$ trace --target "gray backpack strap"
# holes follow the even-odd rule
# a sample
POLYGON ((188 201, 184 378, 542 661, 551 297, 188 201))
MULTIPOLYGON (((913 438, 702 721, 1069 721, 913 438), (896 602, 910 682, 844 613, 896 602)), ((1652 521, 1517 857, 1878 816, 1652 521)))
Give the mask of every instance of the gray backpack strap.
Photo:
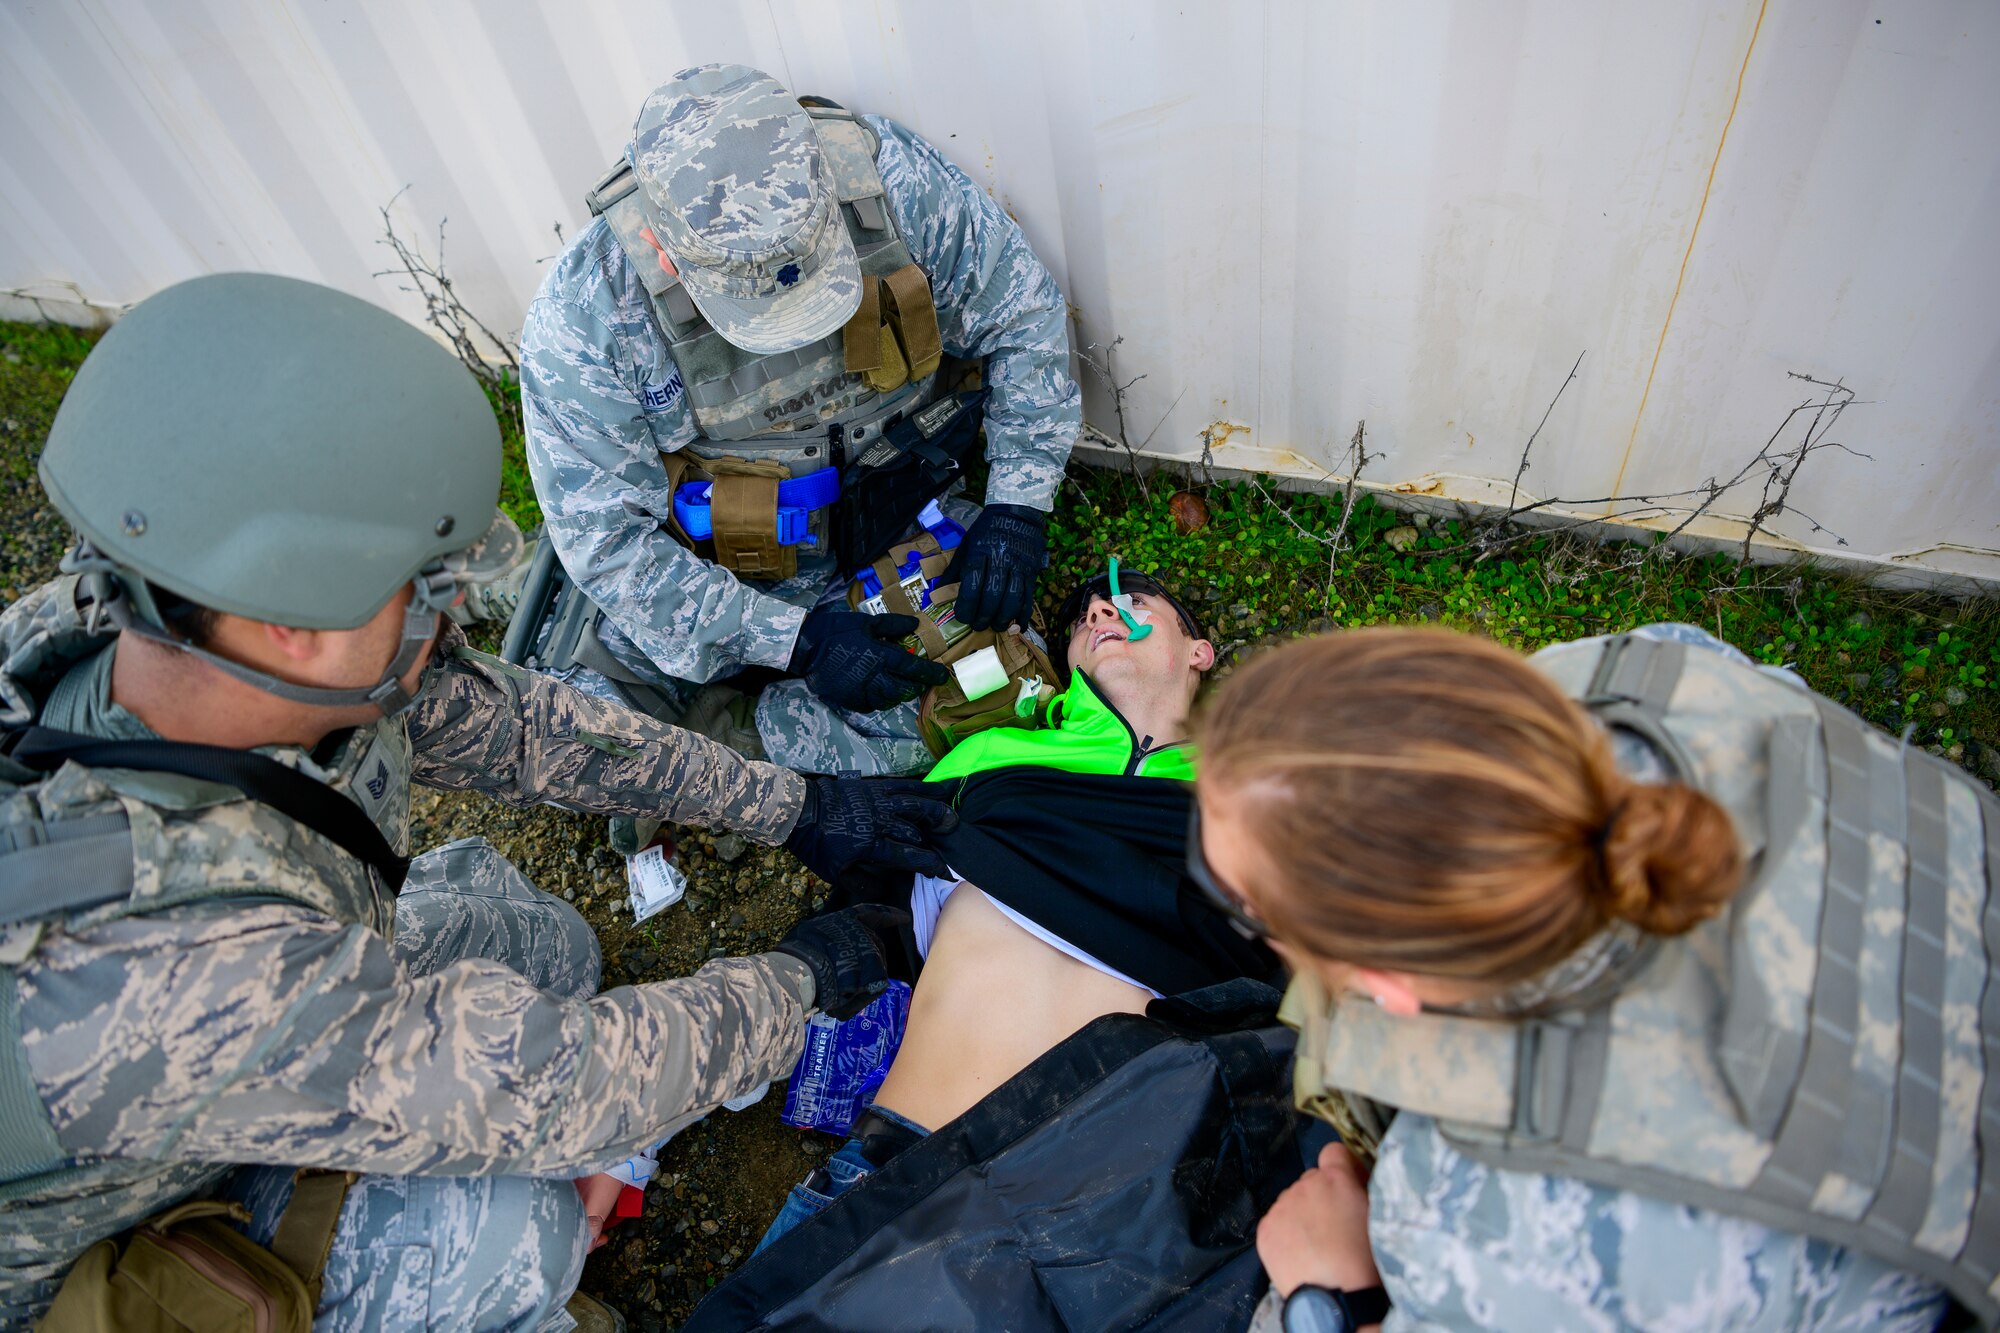
POLYGON ((35 826, 40 832, 35 842, 19 842, 22 829, 14 829, 15 845, 0 851, 0 927, 71 912, 127 898, 133 887, 132 845, 127 817, 120 811, 35 826))
MULTIPOLYGON (((1732 988, 1717 1046, 1717 1058, 1746 1124, 1762 1139, 1775 1139, 1797 1082, 1805 1051, 1804 1035, 1788 1024, 1773 1021, 1767 984, 1750 959, 1739 954, 1732 959, 1732 988)), ((1739 894, 1734 910, 1739 913, 1783 876, 1795 873, 1794 860, 1819 844, 1824 834, 1824 819, 1809 820, 1814 801, 1826 800, 1827 782, 1820 725, 1814 717, 1786 717, 1773 727, 1767 752, 1765 796, 1766 843, 1756 875, 1739 894)))
POLYGON ((1872 763, 1866 727, 1840 709, 1822 709, 1828 779, 1826 891, 1821 914, 1818 953, 1803 1066, 1773 1151, 1753 1185, 1753 1191, 1789 1206, 1808 1208, 1825 1174, 1839 1164, 1845 1119, 1854 1109, 1848 1105, 1861 1000, 1860 958, 1870 880, 1870 833, 1891 834, 1900 843, 1904 802, 1900 765, 1872 763), (1878 805, 1870 796, 1875 783, 1894 785, 1894 826, 1887 824, 1887 799, 1878 805))
MULTIPOLYGON (((1567 1151, 1586 1154, 1603 1084, 1610 1037, 1611 996, 1607 995, 1584 1009, 1547 1018, 1532 1018, 1519 1023, 1512 1136, 1523 1140, 1558 1143, 1567 1151)), ((1696 771, 1686 751, 1665 727, 1664 719, 1685 660, 1685 645, 1627 634, 1607 641, 1582 700, 1603 723, 1635 731, 1660 751, 1683 780, 1696 771)))
POLYGON ((583 197, 592 217, 604 217, 667 325, 667 332, 674 337, 684 336, 705 323, 678 278, 667 273, 660 265, 658 251, 639 234, 650 225, 631 163, 621 156, 583 197))
MULTIPOLYGON (((1907 922, 1910 903, 1908 843, 1910 802, 1908 750, 1889 750, 1878 731, 1829 701, 1817 698, 1824 726, 1831 730, 1834 716, 1858 735, 1876 741, 1868 750, 1866 825, 1867 884, 1861 919, 1894 914, 1907 922), (1878 846, 1889 843, 1903 853, 1895 869, 1881 867, 1878 846)), ((1857 1192, 1870 1205, 1888 1167, 1894 1128, 1900 1057, 1869 1056, 1854 1034, 1846 1042, 1847 1081, 1838 1150, 1825 1169, 1849 1182, 1850 1198, 1857 1192)), ((1855 1028, 1878 1019, 1893 1023, 1899 1032, 1911 980, 1897 976, 1907 940, 1886 947, 1863 927, 1856 935, 1857 986, 1860 993, 1855 1028)), ((1829 800, 1829 828, 1844 817, 1840 803, 1829 800)), ((1808 1037, 1808 1071, 1813 1037, 1808 1037)))
POLYGON ((1903 940, 1901 1030, 1903 1046, 1891 1159, 1886 1178, 1864 1221, 1897 1236, 1917 1235, 1930 1199, 1941 1124, 1941 1090, 1944 1073, 1943 1009, 1946 971, 1949 839, 1946 808, 1946 777, 1943 769, 1916 750, 1907 752, 1908 824, 1908 917, 1903 940))
MULTIPOLYGON (((128 818, 122 810, 82 818, 16 826, 0 838, 0 927, 12 927, 129 898, 134 882, 132 845, 128 818)), ((40 1176, 68 1163, 50 1116, 33 1078, 21 1036, 18 981, 13 967, 31 953, 41 931, 32 927, 9 932, 0 966, 0 1183, 40 1176)))
POLYGON ((1529 1019, 1518 1023, 1514 1122, 1509 1131, 1515 1138, 1557 1144, 1566 1151, 1587 1154, 1605 1078, 1611 1031, 1611 1002, 1607 1000, 1584 1011, 1543 1019, 1529 1019))
POLYGON ((53 1123, 33 1079, 21 1033, 18 984, 12 967, 0 968, 0 1181, 14 1181, 36 1176, 64 1165, 68 1159, 60 1144, 53 1123))
POLYGON ((1989 973, 1981 1008, 1981 1026, 1985 1073, 1978 1124, 1982 1150, 1978 1194, 1960 1262, 1990 1288, 2000 1271, 2000 1159, 2000 1097, 2000 980, 1991 975, 2000 957, 2000 803, 1982 791, 1979 799, 1983 814, 1986 894, 1983 917, 1983 933, 1989 973))
POLYGON ((622 155, 604 174, 585 195, 584 200, 591 216, 600 216, 610 208, 637 190, 636 176, 629 162, 622 155))
POLYGON ((1607 641, 1582 701, 1604 725, 1621 727, 1638 734, 1659 750, 1682 780, 1689 780, 1697 770, 1690 756, 1664 725, 1664 718, 1682 671, 1687 649, 1685 644, 1624 634, 1607 641))
POLYGON ((876 164, 881 140, 872 127, 848 110, 824 99, 809 97, 800 99, 812 121, 826 161, 833 174, 837 195, 848 217, 859 250, 872 249, 871 240, 884 241, 895 239, 886 206, 886 193, 876 164))
POLYGON ((603 216, 646 290, 670 340, 688 338, 708 326, 677 276, 669 273, 660 264, 660 252, 644 237, 651 227, 645 204, 629 170, 623 176, 624 183, 606 206, 603 216))

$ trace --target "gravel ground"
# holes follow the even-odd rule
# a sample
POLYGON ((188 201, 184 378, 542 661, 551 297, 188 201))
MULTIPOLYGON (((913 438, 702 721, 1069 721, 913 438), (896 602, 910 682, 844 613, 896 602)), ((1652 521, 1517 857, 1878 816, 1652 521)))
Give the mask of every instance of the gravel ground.
MULTIPOLYGON (((711 957, 759 952, 780 938, 801 915, 823 903, 824 886, 786 852, 690 828, 672 829, 690 885, 687 899, 637 926, 630 919, 622 860, 606 846, 604 819, 549 809, 512 810, 475 795, 417 791, 411 845, 421 848, 477 833, 486 837, 543 888, 573 902, 596 929, 605 953, 605 987, 686 976, 711 957)), ((711 1286, 747 1256, 782 1204, 785 1194, 837 1140, 784 1126, 778 1118, 783 1088, 777 1088, 760 1103, 742 1112, 720 1111, 682 1133, 664 1148, 643 1215, 614 1229, 586 1266, 582 1288, 624 1311, 634 1328, 650 1333, 677 1325, 711 1286)))

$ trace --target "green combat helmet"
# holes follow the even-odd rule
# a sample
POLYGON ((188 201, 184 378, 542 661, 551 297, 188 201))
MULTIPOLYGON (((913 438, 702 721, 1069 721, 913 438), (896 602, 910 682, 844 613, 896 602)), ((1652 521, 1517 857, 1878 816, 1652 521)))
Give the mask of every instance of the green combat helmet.
POLYGON ((464 583, 493 578, 516 558, 521 534, 497 508, 501 454, 497 423, 481 390, 448 351, 391 313, 327 287, 271 275, 223 274, 183 282, 140 303, 109 332, 82 365, 57 414, 39 469, 41 484, 80 538, 63 569, 83 573, 93 618, 185 651, 264 691, 297 702, 331 707, 371 703, 392 715, 410 702, 400 682, 464 583), (312 629, 351 629, 366 623, 407 583, 414 589, 398 654, 372 688, 332 689, 296 685, 210 653, 174 632, 155 594, 161 591, 201 606, 275 624, 312 629))

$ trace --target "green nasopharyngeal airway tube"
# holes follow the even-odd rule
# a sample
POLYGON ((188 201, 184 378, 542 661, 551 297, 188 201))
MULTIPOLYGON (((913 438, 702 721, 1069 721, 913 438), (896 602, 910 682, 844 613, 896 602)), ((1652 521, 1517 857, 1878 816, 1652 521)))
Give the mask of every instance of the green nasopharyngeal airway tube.
POLYGON ((1151 633, 1153 627, 1149 624, 1141 624, 1131 612, 1129 597, 1121 593, 1118 576, 1118 559, 1114 556, 1109 559, 1108 581, 1112 597, 1112 604, 1128 628, 1128 642, 1135 642, 1143 639, 1151 633))

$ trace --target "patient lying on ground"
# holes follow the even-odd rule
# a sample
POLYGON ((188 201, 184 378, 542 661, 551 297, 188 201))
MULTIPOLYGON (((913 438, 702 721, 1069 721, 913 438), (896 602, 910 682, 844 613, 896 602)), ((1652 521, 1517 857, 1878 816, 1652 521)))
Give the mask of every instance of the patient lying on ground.
MULTIPOLYGON (((1060 922, 1038 923, 993 901, 970 882, 920 879, 911 898, 925 971, 914 993, 904 1042, 876 1102, 923 1127, 943 1125, 1094 1018, 1113 1012, 1142 1012, 1155 992, 1062 938, 1060 922), (1007 996, 1006 1022, 993 1021, 996 996, 1007 996)), ((1055 633, 1063 635, 1072 692, 1051 732, 975 735, 938 765, 930 780, 947 780, 1010 759, 1093 772, 1192 777, 1186 739, 1187 716, 1204 672, 1214 664, 1214 647, 1163 588, 1138 575, 1119 584, 1130 609, 1114 605, 1112 588, 1088 583, 1069 598, 1055 633)))
POLYGON ((1189 710, 1215 652, 1193 616, 1152 579, 1129 574, 1117 586, 1100 577, 1071 595, 1055 627, 1071 678, 1044 731, 992 730, 968 739, 938 763, 931 781, 957 781, 964 824, 946 855, 969 878, 918 879, 910 903, 923 964, 900 1050, 853 1142, 793 1194, 764 1243, 804 1220, 907 1143, 953 1120, 1071 1035, 1107 1013, 1142 1013, 1151 999, 1237 972, 1189 939, 1173 895, 1193 756, 1186 742, 1189 710), (1128 783, 1092 793, 1084 811, 1061 773, 1178 780, 1128 783), (994 893, 975 887, 983 875, 994 893))

